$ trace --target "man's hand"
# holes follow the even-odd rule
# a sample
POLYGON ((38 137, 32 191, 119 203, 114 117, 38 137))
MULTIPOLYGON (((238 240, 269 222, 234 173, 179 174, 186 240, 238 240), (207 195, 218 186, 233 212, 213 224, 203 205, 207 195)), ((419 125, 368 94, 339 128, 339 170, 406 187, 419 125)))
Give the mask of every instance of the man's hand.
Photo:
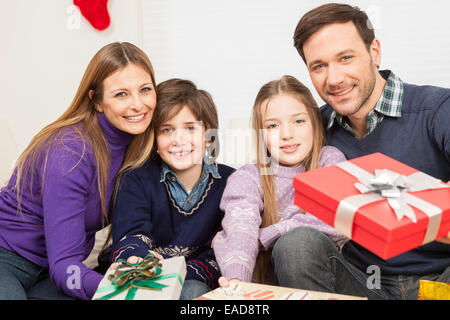
MULTIPOLYGON (((450 244, 450 230, 447 235, 447 236, 439 238, 440 239, 436 239, 436 241, 447 244, 450 244)), ((450 185, 450 181, 449 181, 446 183, 450 185)))
POLYGON ((447 236, 439 238, 440 239, 436 239, 436 241, 447 244, 450 244, 450 230, 447 235, 447 236))
MULTIPOLYGON (((447 236, 439 238, 440 239, 436 239, 436 241, 447 244, 450 244, 450 230, 447 235, 447 236)), ((450 181, 449 181, 446 183, 450 185, 450 181)))

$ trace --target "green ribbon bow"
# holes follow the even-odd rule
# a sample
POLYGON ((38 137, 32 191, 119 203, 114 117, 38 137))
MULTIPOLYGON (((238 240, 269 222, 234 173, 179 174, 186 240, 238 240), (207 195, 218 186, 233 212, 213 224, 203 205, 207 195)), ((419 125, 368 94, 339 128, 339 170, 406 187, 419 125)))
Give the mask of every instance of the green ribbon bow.
POLYGON ((118 261, 120 263, 115 272, 107 278, 111 281, 112 285, 103 287, 97 289, 97 293, 107 292, 113 290, 112 292, 94 300, 106 300, 128 289, 128 292, 124 300, 133 300, 138 289, 155 290, 161 290, 168 286, 157 282, 159 280, 177 277, 181 285, 183 284, 183 280, 178 273, 173 273, 162 275, 161 264, 158 259, 153 256, 153 254, 148 254, 144 259, 136 263, 131 263, 122 259, 118 261))

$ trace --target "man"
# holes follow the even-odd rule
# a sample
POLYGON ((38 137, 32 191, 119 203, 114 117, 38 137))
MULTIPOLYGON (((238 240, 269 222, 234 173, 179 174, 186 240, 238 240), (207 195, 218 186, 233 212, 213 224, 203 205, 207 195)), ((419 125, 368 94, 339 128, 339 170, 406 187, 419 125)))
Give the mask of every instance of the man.
MULTIPOLYGON (((326 4, 310 11, 301 18, 294 33, 294 45, 305 63, 314 86, 320 96, 327 104, 321 108, 328 143, 337 147, 350 159, 376 152, 380 152, 428 174, 444 181, 450 181, 450 90, 431 86, 417 86, 405 83, 390 70, 379 71, 381 56, 380 44, 365 13, 358 8, 343 4, 326 4)), ((293 286, 306 289, 364 296, 374 299, 417 299, 419 280, 424 279, 450 283, 450 234, 433 242, 384 261, 352 241, 348 241, 340 251, 321 233, 311 229, 299 228, 286 235, 284 242, 274 249, 273 256, 274 263, 286 253, 298 257, 297 271, 292 273, 292 266, 286 266, 286 272, 277 273, 280 285, 293 286), (372 278, 376 270, 382 271, 379 284, 372 278)))

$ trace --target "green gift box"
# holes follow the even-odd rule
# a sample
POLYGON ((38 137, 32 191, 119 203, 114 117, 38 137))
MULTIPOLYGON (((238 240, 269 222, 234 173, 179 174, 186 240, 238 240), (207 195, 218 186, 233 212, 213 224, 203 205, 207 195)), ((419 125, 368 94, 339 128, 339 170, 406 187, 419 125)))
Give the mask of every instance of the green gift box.
POLYGON ((149 255, 141 261, 134 264, 121 260, 118 268, 114 270, 108 270, 104 277, 101 281, 92 299, 95 300, 178 300, 182 289, 184 279, 186 275, 186 267, 185 258, 182 256, 161 260, 154 258, 153 255, 149 255))

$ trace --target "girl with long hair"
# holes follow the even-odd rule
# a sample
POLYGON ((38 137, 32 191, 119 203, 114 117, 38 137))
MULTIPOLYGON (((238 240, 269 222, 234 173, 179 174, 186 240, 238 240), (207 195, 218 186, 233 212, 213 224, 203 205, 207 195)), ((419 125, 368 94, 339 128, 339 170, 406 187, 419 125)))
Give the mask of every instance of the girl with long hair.
POLYGON ((33 139, 18 159, 13 173, 7 185, 0 192, 0 284, 0 299, 61 299, 68 298, 91 299, 103 275, 86 267, 82 262, 94 247, 95 233, 110 222, 108 217, 109 203, 114 191, 116 176, 126 170, 140 166, 148 157, 152 149, 153 133, 150 124, 156 103, 155 77, 150 60, 143 51, 130 43, 116 42, 105 46, 97 52, 88 65, 74 98, 68 109, 55 121, 42 129, 33 139))
MULTIPOLYGON (((311 227, 321 230, 337 243, 344 239, 337 231, 309 214, 301 211, 293 202, 294 193, 293 178, 296 174, 345 160, 344 156, 336 147, 324 146, 323 127, 319 109, 308 88, 291 76, 284 76, 279 80, 271 81, 263 86, 257 95, 252 112, 252 125, 254 132, 258 135, 257 144, 257 164, 249 164, 242 167, 229 177, 221 202, 221 209, 226 212, 222 223, 223 230, 217 234, 213 244, 215 254, 223 275, 219 283, 224 286, 228 286, 228 279, 235 279, 247 282, 255 281, 261 283, 277 283, 276 279, 270 277, 272 249, 280 237, 297 227, 311 227)), ((285 261, 287 265, 294 261, 285 261)))

